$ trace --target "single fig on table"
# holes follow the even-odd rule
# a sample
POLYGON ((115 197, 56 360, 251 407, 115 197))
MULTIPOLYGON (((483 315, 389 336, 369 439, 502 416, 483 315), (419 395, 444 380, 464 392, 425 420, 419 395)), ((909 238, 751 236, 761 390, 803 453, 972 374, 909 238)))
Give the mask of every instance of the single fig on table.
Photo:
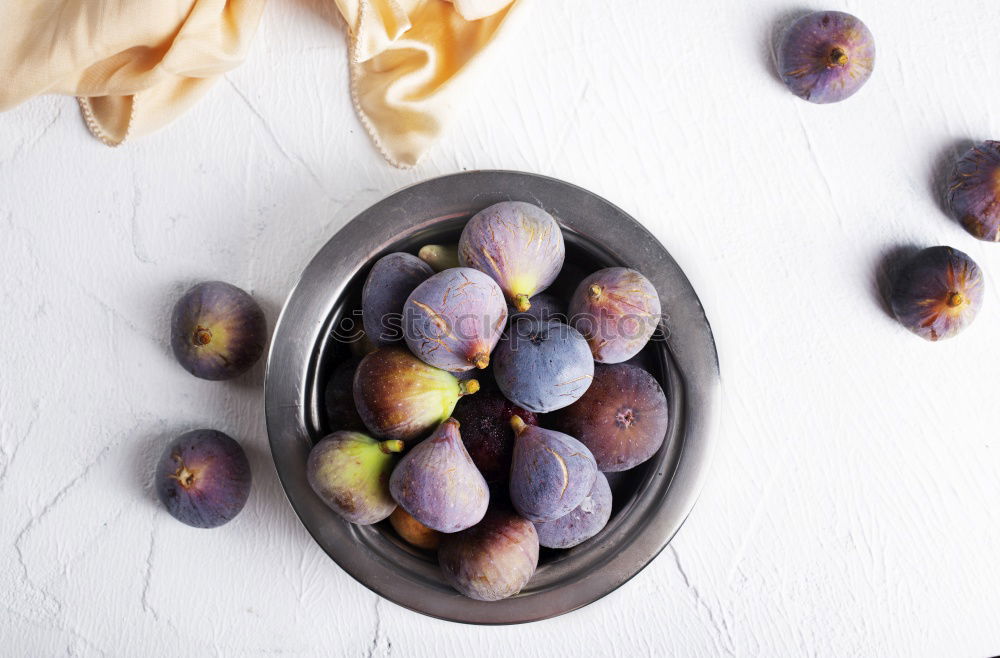
POLYGON ((949 247, 939 246, 921 250, 901 267, 892 284, 890 301, 893 313, 902 325, 925 340, 936 341, 955 336, 974 320, 982 304, 984 293, 983 275, 977 264, 967 254, 949 247))
POLYGON ((821 104, 842 101, 857 92, 869 78, 873 70, 875 57, 874 37, 862 21, 849 14, 833 11, 818 11, 799 18, 786 31, 778 47, 777 60, 779 74, 786 85, 794 94, 807 101, 821 104))
POLYGON ((463 266, 474 268, 489 275, 498 283, 513 307, 519 311, 526 311, 531 307, 530 298, 552 284, 562 268, 565 256, 565 247, 561 229, 553 217, 541 208, 525 202, 509 201, 499 203, 482 210, 471 218, 462 232, 458 248, 459 261, 463 266))
POLYGON ((968 232, 979 239, 996 242, 1000 240, 1000 141, 985 141, 969 149, 958 161, 948 183, 948 204, 954 216, 968 232))
POLYGON ((436 272, 440 272, 445 270, 459 267, 458 250, 457 245, 438 245, 432 244, 423 246, 418 253, 418 257, 426 263, 436 272))
POLYGON ((653 285, 640 273, 629 268, 613 267, 595 272, 582 281, 571 298, 569 311, 571 324, 586 338, 595 360, 601 363, 618 363, 629 359, 637 354, 647 343, 659 324, 661 309, 659 297, 653 285))
POLYGON ((508 479, 516 436, 510 424, 511 418, 516 415, 522 418, 527 425, 538 425, 536 415, 512 403, 497 390, 485 390, 474 396, 463 398, 456 406, 453 415, 461 424, 461 437, 473 461, 488 483, 506 483, 508 479))
POLYGON ((380 258, 373 266, 366 279, 362 292, 362 319, 365 333, 377 347, 394 344, 403 340, 402 313, 405 300, 416 287, 434 273, 430 266, 422 260, 410 254, 399 252, 395 252, 380 258))
POLYGON ((480 384, 474 379, 459 381, 453 374, 426 364, 401 347, 383 347, 366 356, 359 364, 354 379, 353 394, 358 413, 366 427, 377 437, 407 441, 418 438, 449 417, 460 397, 477 392, 480 384))
POLYGON ((263 312, 255 300, 244 291, 230 284, 218 281, 196 284, 184 294, 174 307, 171 326, 171 343, 174 354, 180 364, 194 376, 209 380, 224 380, 233 378, 245 372, 257 362, 263 352, 267 337, 267 328, 263 312))
POLYGON ((580 398, 590 386, 594 370, 593 358, 586 340, 575 328, 557 321, 543 322, 526 319, 511 327, 509 338, 500 344, 494 354, 494 377, 499 388, 508 399, 520 406, 537 413, 547 413, 566 406, 580 398))
POLYGON ((591 451, 600 470, 604 472, 628 470, 650 459, 663 444, 669 424, 669 413, 666 395, 654 377, 641 368, 626 364, 602 365, 595 367, 593 382, 585 394, 576 402, 560 411, 554 421, 559 430, 575 437, 591 451))
POLYGON ((252 480, 249 462, 243 449, 236 441, 224 433, 207 429, 200 429, 183 434, 168 445, 158 463, 155 476, 155 484, 158 497, 173 517, 190 526, 201 528, 213 528, 223 525, 235 517, 243 508, 249 496, 252 480))
POLYGON ((537 567, 539 548, 538 536, 533 524, 509 510, 492 508, 479 524, 464 531, 443 536, 438 552, 439 564, 445 579, 455 590, 470 598, 483 601, 496 601, 518 594, 534 574, 537 567))
POLYGON ((612 493, 606 476, 602 473, 598 473, 591 490, 577 507, 567 515, 551 521, 535 523, 539 544, 547 548, 562 549, 574 547, 595 536, 605 527, 610 518, 612 510, 612 493))
POLYGON ((510 499, 517 512, 534 523, 555 520, 573 511, 590 491, 598 473, 596 462, 587 447, 571 436, 558 432, 527 425, 517 415, 510 421, 517 435, 511 469, 509 487, 510 499))
POLYGON ((443 271, 432 276, 417 287, 408 298, 404 307, 404 322, 406 342, 412 353, 430 365, 453 372, 461 372, 474 368, 485 369, 489 364, 490 354, 498 342, 507 318, 507 310, 500 287, 491 278, 475 269, 461 267, 443 271))
POLYGON ((439 544, 442 533, 427 527, 414 518, 401 507, 397 506, 389 518, 390 524, 403 540, 416 547, 427 550, 436 550, 439 544))
POLYGON ((395 460, 395 454, 403 450, 403 442, 398 440, 379 441, 361 432, 337 431, 321 440, 312 449, 307 460, 307 479, 314 492, 333 510, 349 522, 361 525, 370 525, 386 519, 397 505, 389 493, 388 482, 395 460))
POLYGON ((450 418, 442 423, 431 436, 413 447, 404 457, 392 473, 389 486, 393 497, 415 520, 432 529, 444 533, 453 533, 475 525, 484 517, 489 501, 489 490, 486 482, 475 466, 462 441, 457 420, 450 418))
POLYGON ((328 380, 324 393, 324 405, 328 427, 334 431, 339 430, 366 431, 366 428, 357 410, 353 393, 353 382, 360 359, 352 358, 342 362, 335 367, 328 380))

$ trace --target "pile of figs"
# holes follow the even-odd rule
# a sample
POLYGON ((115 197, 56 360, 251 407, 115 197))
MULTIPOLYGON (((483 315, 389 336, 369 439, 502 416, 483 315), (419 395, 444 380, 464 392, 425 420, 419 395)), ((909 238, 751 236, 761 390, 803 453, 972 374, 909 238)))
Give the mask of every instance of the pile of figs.
POLYGON ((435 553, 445 580, 463 595, 491 602, 518 594, 536 572, 540 548, 570 549, 600 534, 612 515, 612 492, 605 473, 629 470, 653 457, 665 441, 669 418, 667 397, 655 378, 634 362, 659 326, 661 309, 658 293, 642 273, 620 266, 572 277, 576 290, 567 300, 546 292, 564 269, 565 245, 559 223, 541 207, 513 200, 490 206, 468 220, 457 245, 427 245, 416 255, 398 252, 385 255, 372 265, 360 296, 366 347, 352 346, 361 359, 344 361, 333 370, 325 396, 331 433, 316 444, 308 457, 307 476, 312 489, 332 510, 351 523, 368 525, 386 521, 397 536, 417 549, 435 553))

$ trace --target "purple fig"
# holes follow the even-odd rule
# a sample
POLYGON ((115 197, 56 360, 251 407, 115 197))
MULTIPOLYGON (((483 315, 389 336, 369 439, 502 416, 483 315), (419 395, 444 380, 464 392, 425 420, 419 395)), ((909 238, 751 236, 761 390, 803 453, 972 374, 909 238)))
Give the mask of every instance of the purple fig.
POLYGON ((561 229, 553 217, 541 208, 525 202, 507 201, 488 207, 471 218, 464 228, 459 243, 458 252, 460 263, 466 267, 472 267, 489 275, 498 283, 509 301, 519 312, 530 309, 530 297, 550 286, 561 270, 565 256, 565 248, 561 229))
POLYGON ((975 262, 965 253, 949 247, 940 246, 923 249, 903 265, 893 281, 890 300, 893 313, 902 325, 919 336, 931 341, 947 339, 957 334, 973 321, 982 304, 984 292, 984 284, 982 272, 975 262))
POLYGON ((566 306, 562 300, 550 292, 544 292, 531 296, 531 307, 526 311, 509 310, 509 325, 512 331, 516 330, 517 323, 532 319, 543 322, 555 321, 568 322, 566 306))
POLYGON ((567 515, 551 521, 535 523, 539 544, 547 548, 564 549, 576 546, 598 534, 606 525, 610 518, 612 510, 612 493, 606 476, 602 473, 598 473, 591 490, 577 507, 567 515))
POLYGON ((403 442, 398 440, 379 441, 359 432, 337 431, 321 440, 312 449, 307 460, 307 479, 314 492, 333 510, 349 522, 364 525, 373 524, 388 518, 397 505, 389 493, 388 481, 395 461, 395 454, 403 450, 403 442))
POLYGON ((439 272, 449 269, 455 268, 460 266, 458 256, 458 249, 457 245, 432 245, 424 245, 418 252, 418 257, 430 266, 435 272, 439 272))
POLYGON ((490 354, 498 341, 507 318, 507 311, 502 292, 496 282, 478 270, 462 267, 446 270, 434 275, 418 286, 408 298, 404 307, 405 338, 410 350, 418 357, 430 365, 454 372, 460 372, 475 368, 483 369, 489 365, 490 354))
POLYGON ((473 461, 488 483, 507 483, 513 452, 515 436, 510 424, 510 419, 516 415, 522 418, 527 425, 538 425, 536 415, 519 407, 508 400, 498 391, 491 390, 481 392, 474 396, 463 398, 456 406, 453 416, 460 421, 462 439, 473 461))
POLYGON ((390 490, 393 497, 413 518, 429 528, 445 533, 453 533, 475 525, 484 517, 489 501, 488 485, 475 466, 462 441, 457 420, 450 418, 443 422, 431 436, 412 448, 393 471, 390 481, 390 490))
POLYGON ((327 383, 324 393, 324 404, 328 426, 332 430, 365 431, 365 426, 357 410, 353 393, 353 383, 358 364, 361 360, 352 358, 342 362, 335 367, 327 383))
POLYGON ((416 287, 434 273, 430 266, 422 260, 410 254, 395 251, 377 260, 368 275, 362 291, 362 317, 365 333, 376 346, 384 346, 399 342, 403 340, 402 317, 403 306, 407 297, 416 287))
POLYGON ((249 462, 242 447, 229 436, 214 430, 202 429, 185 433, 169 444, 163 453, 156 470, 155 483, 158 496, 170 514, 183 523, 197 528, 212 528, 223 525, 235 517, 243 508, 249 496, 252 480, 249 462))
POLYGON ((483 601, 496 601, 518 594, 534 574, 537 567, 539 548, 538 536, 532 524, 509 510, 491 509, 480 523, 469 529, 443 537, 438 551, 439 564, 446 581, 460 593, 470 598, 483 601))
POLYGON ((449 417, 460 397, 477 392, 480 384, 474 379, 459 381, 453 374, 426 364, 402 348, 383 347, 363 358, 355 374, 353 392, 357 410, 366 427, 377 437, 408 441, 420 437, 449 417))
POLYGON ((954 216, 968 232, 979 239, 996 242, 1000 240, 1000 141, 985 141, 969 149, 958 161, 948 183, 948 203, 954 216))
POLYGON ((599 471, 591 451, 576 439, 563 433, 527 425, 516 415, 510 422, 517 436, 515 445, 510 476, 509 491, 512 504, 521 515, 533 522, 551 521, 566 515, 579 505, 590 491, 599 471))
POLYGON ((196 285, 187 291, 174 306, 171 327, 171 344, 175 356, 182 366, 196 377, 209 380, 224 380, 233 378, 245 372, 257 362, 263 352, 267 337, 267 329, 263 311, 253 298, 241 289, 224 282, 212 281, 196 285))
POLYGON ((601 270, 590 275, 581 282, 571 299, 569 311, 571 324, 587 339, 595 360, 602 363, 618 363, 629 359, 637 354, 647 343, 659 324, 661 309, 659 297, 654 287, 644 276, 635 270, 619 267, 614 267, 601 270))
POLYGON ((579 400, 559 412, 554 424, 559 430, 575 437, 591 451, 600 470, 605 472, 627 470, 651 458, 663 444, 669 424, 668 406, 665 394, 654 377, 639 367, 626 364, 597 365, 592 385, 579 400))
POLYGON ((799 18, 786 31, 778 47, 777 62, 780 75, 787 87, 796 95, 808 101, 821 104, 842 101, 855 93, 868 80, 874 67, 875 49, 873 36, 863 22, 849 14, 833 11, 818 11, 799 18))
POLYGON ((391 526, 403 540, 416 547, 426 550, 437 550, 442 534, 422 524, 413 517, 401 507, 397 506, 389 518, 391 526))

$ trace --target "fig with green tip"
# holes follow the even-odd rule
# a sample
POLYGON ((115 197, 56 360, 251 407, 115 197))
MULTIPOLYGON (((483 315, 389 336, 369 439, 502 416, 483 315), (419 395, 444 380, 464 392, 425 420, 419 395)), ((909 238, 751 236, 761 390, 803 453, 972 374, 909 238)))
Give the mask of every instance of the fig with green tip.
POLYGON ((370 525, 388 518, 397 505, 389 493, 388 481, 395 462, 395 454, 403 450, 403 442, 398 440, 379 441, 361 432, 338 431, 324 438, 313 447, 307 460, 307 479, 314 492, 333 510, 349 522, 361 525, 370 525))
POLYGON ((432 244, 423 246, 418 253, 418 257, 430 266, 435 272, 439 272, 460 266, 458 255, 458 245, 440 245, 432 244))

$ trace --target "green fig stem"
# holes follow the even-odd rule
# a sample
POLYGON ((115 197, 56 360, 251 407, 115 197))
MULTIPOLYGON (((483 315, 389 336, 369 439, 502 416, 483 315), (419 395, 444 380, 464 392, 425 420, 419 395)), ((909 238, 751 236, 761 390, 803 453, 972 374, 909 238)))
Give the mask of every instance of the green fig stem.
POLYGON ((596 284, 592 284, 589 289, 589 295, 591 299, 595 301, 599 299, 602 295, 603 291, 602 287, 596 284))
POLYGON ((404 442, 401 440, 386 440, 379 442, 378 445, 381 451, 386 454, 398 453, 402 451, 404 447, 404 442))
POLYGON ((197 346, 203 346, 209 344, 212 339, 212 334, 210 330, 199 325, 193 334, 192 339, 193 344, 197 346))
POLYGON ((520 312, 524 312, 530 309, 531 305, 528 295, 520 294, 514 296, 514 305, 516 309, 520 312))
POLYGON ((834 47, 829 56, 829 60, 830 66, 845 66, 849 60, 847 53, 839 47, 834 47))
POLYGON ((957 292, 953 292, 949 294, 946 304, 950 307, 953 308, 960 306, 965 302, 964 297, 961 293, 957 292))
POLYGON ((510 424, 512 428, 516 435, 520 435, 524 431, 527 426, 521 417, 517 415, 513 415, 510 420, 510 424))
POLYGON ((461 396, 473 394, 480 390, 480 385, 477 379, 471 379, 459 382, 460 394, 461 396))
POLYGON ((485 369, 489 365, 490 359, 488 352, 480 352, 472 357, 471 361, 477 368, 481 369, 485 369))

